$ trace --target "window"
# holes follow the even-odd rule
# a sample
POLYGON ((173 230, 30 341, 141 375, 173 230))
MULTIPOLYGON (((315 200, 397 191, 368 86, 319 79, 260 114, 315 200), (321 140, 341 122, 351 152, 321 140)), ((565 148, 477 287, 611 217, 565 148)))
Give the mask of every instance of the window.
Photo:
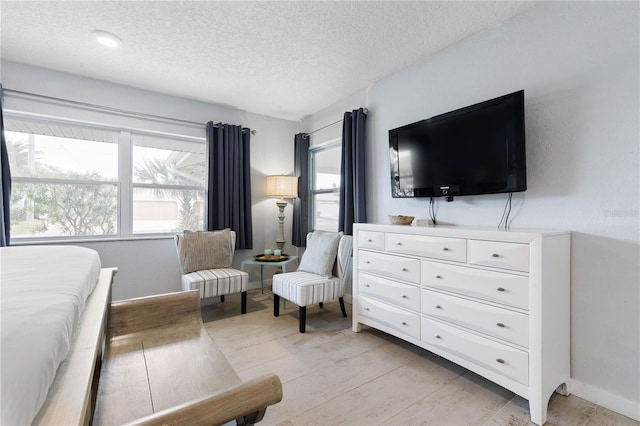
POLYGON ((316 230, 338 232, 339 199, 340 191, 340 171, 341 143, 339 139, 322 145, 310 148, 311 198, 311 229, 316 230))
POLYGON ((103 237, 107 238, 172 233, 185 229, 200 230, 204 228, 205 154, 204 139, 122 129, 55 119, 25 116, 11 112, 5 116, 6 139, 13 183, 11 198, 11 239, 39 239, 103 237))
POLYGON ((144 135, 132 134, 133 233, 148 233, 169 232, 186 229, 197 230, 204 228, 205 173, 205 144, 197 142, 144 135))

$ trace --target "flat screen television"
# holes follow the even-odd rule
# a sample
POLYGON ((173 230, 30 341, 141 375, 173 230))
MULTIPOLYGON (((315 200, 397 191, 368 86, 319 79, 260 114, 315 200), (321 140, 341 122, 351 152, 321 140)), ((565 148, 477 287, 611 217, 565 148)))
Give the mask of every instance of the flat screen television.
POLYGON ((446 196, 449 202, 456 196, 518 192, 526 190, 525 134, 524 127, 524 90, 516 92, 400 127, 389 131, 392 196, 397 198, 412 197, 435 197, 446 196))

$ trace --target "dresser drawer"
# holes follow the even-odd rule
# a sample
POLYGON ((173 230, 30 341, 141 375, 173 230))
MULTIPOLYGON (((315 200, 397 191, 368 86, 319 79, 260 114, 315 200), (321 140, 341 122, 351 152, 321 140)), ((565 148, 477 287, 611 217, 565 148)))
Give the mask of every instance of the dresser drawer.
POLYGON ((419 314, 407 311, 362 295, 358 295, 358 314, 362 316, 367 317, 379 322, 410 336, 415 339, 420 339, 420 318, 419 314))
POLYGON ((420 311, 420 288, 416 286, 401 283, 384 278, 363 273, 359 273, 358 278, 358 292, 361 293, 374 296, 385 299, 401 307, 409 309, 418 312, 420 311))
POLYGON ((508 310, 454 296, 448 295, 425 289, 422 289, 422 313, 438 319, 453 323, 528 348, 529 344, 529 315, 508 310))
POLYGON ((358 231, 359 247, 362 248, 374 249, 383 251, 385 247, 384 240, 385 242, 385 235, 383 232, 365 231, 358 231))
POLYGON ((466 295, 484 300, 495 302, 528 310, 529 292, 528 277, 513 274, 483 270, 461 266, 437 263, 423 260, 421 264, 421 281, 422 285, 455 293, 466 295))
POLYGON ((420 260, 397 256, 360 250, 358 253, 358 267, 359 271, 363 271, 370 272, 393 278, 418 284, 420 281, 420 260))
POLYGON ((421 340, 426 343, 458 356, 478 365, 496 372, 522 384, 528 385, 528 352, 511 347, 480 336, 476 334, 423 317, 421 323, 421 340))
POLYGON ((397 234, 388 233, 386 236, 385 247, 386 251, 390 253, 406 254, 433 258, 437 259, 461 262, 466 262, 466 257, 467 243, 466 239, 448 238, 435 237, 419 235, 397 234))
POLYGON ((529 272, 529 245, 525 244, 487 241, 473 240, 469 240, 469 245, 468 249, 469 255, 469 263, 472 264, 512 270, 518 271, 529 272))

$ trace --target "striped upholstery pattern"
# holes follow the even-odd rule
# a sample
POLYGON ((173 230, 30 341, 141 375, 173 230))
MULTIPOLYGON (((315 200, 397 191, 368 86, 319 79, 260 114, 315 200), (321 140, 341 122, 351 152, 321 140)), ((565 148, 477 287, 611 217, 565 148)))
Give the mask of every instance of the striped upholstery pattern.
POLYGON ((292 273, 278 274, 274 275, 273 280, 273 292, 286 299, 300 306, 305 306, 340 298, 344 295, 346 289, 344 281, 337 277, 333 277, 327 278, 323 276, 312 273, 302 271, 290 272, 292 273))
POLYGON ((340 239, 344 233, 314 231, 307 240, 307 247, 298 266, 298 271, 304 271, 321 275, 327 277, 331 276, 332 270, 335 264, 335 260, 340 239))
POLYGON ((340 239, 333 271, 333 276, 327 277, 309 272, 299 271, 274 275, 272 283, 273 293, 300 306, 304 306, 324 302, 343 297, 347 288, 351 285, 352 263, 352 236, 343 235, 340 239))
POLYGON ((230 268, 219 268, 217 269, 210 269, 193 272, 182 276, 182 286, 183 290, 198 290, 200 294, 200 299, 247 291, 249 279, 248 273, 238 270, 230 268))

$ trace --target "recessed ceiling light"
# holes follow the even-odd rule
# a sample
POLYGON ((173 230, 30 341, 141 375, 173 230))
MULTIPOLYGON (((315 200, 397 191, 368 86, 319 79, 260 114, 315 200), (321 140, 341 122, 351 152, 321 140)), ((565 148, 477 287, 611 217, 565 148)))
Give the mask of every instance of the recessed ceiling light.
POLYGON ((103 45, 112 48, 118 47, 123 44, 121 39, 115 35, 106 31, 100 30, 95 30, 91 32, 98 42, 103 45))

